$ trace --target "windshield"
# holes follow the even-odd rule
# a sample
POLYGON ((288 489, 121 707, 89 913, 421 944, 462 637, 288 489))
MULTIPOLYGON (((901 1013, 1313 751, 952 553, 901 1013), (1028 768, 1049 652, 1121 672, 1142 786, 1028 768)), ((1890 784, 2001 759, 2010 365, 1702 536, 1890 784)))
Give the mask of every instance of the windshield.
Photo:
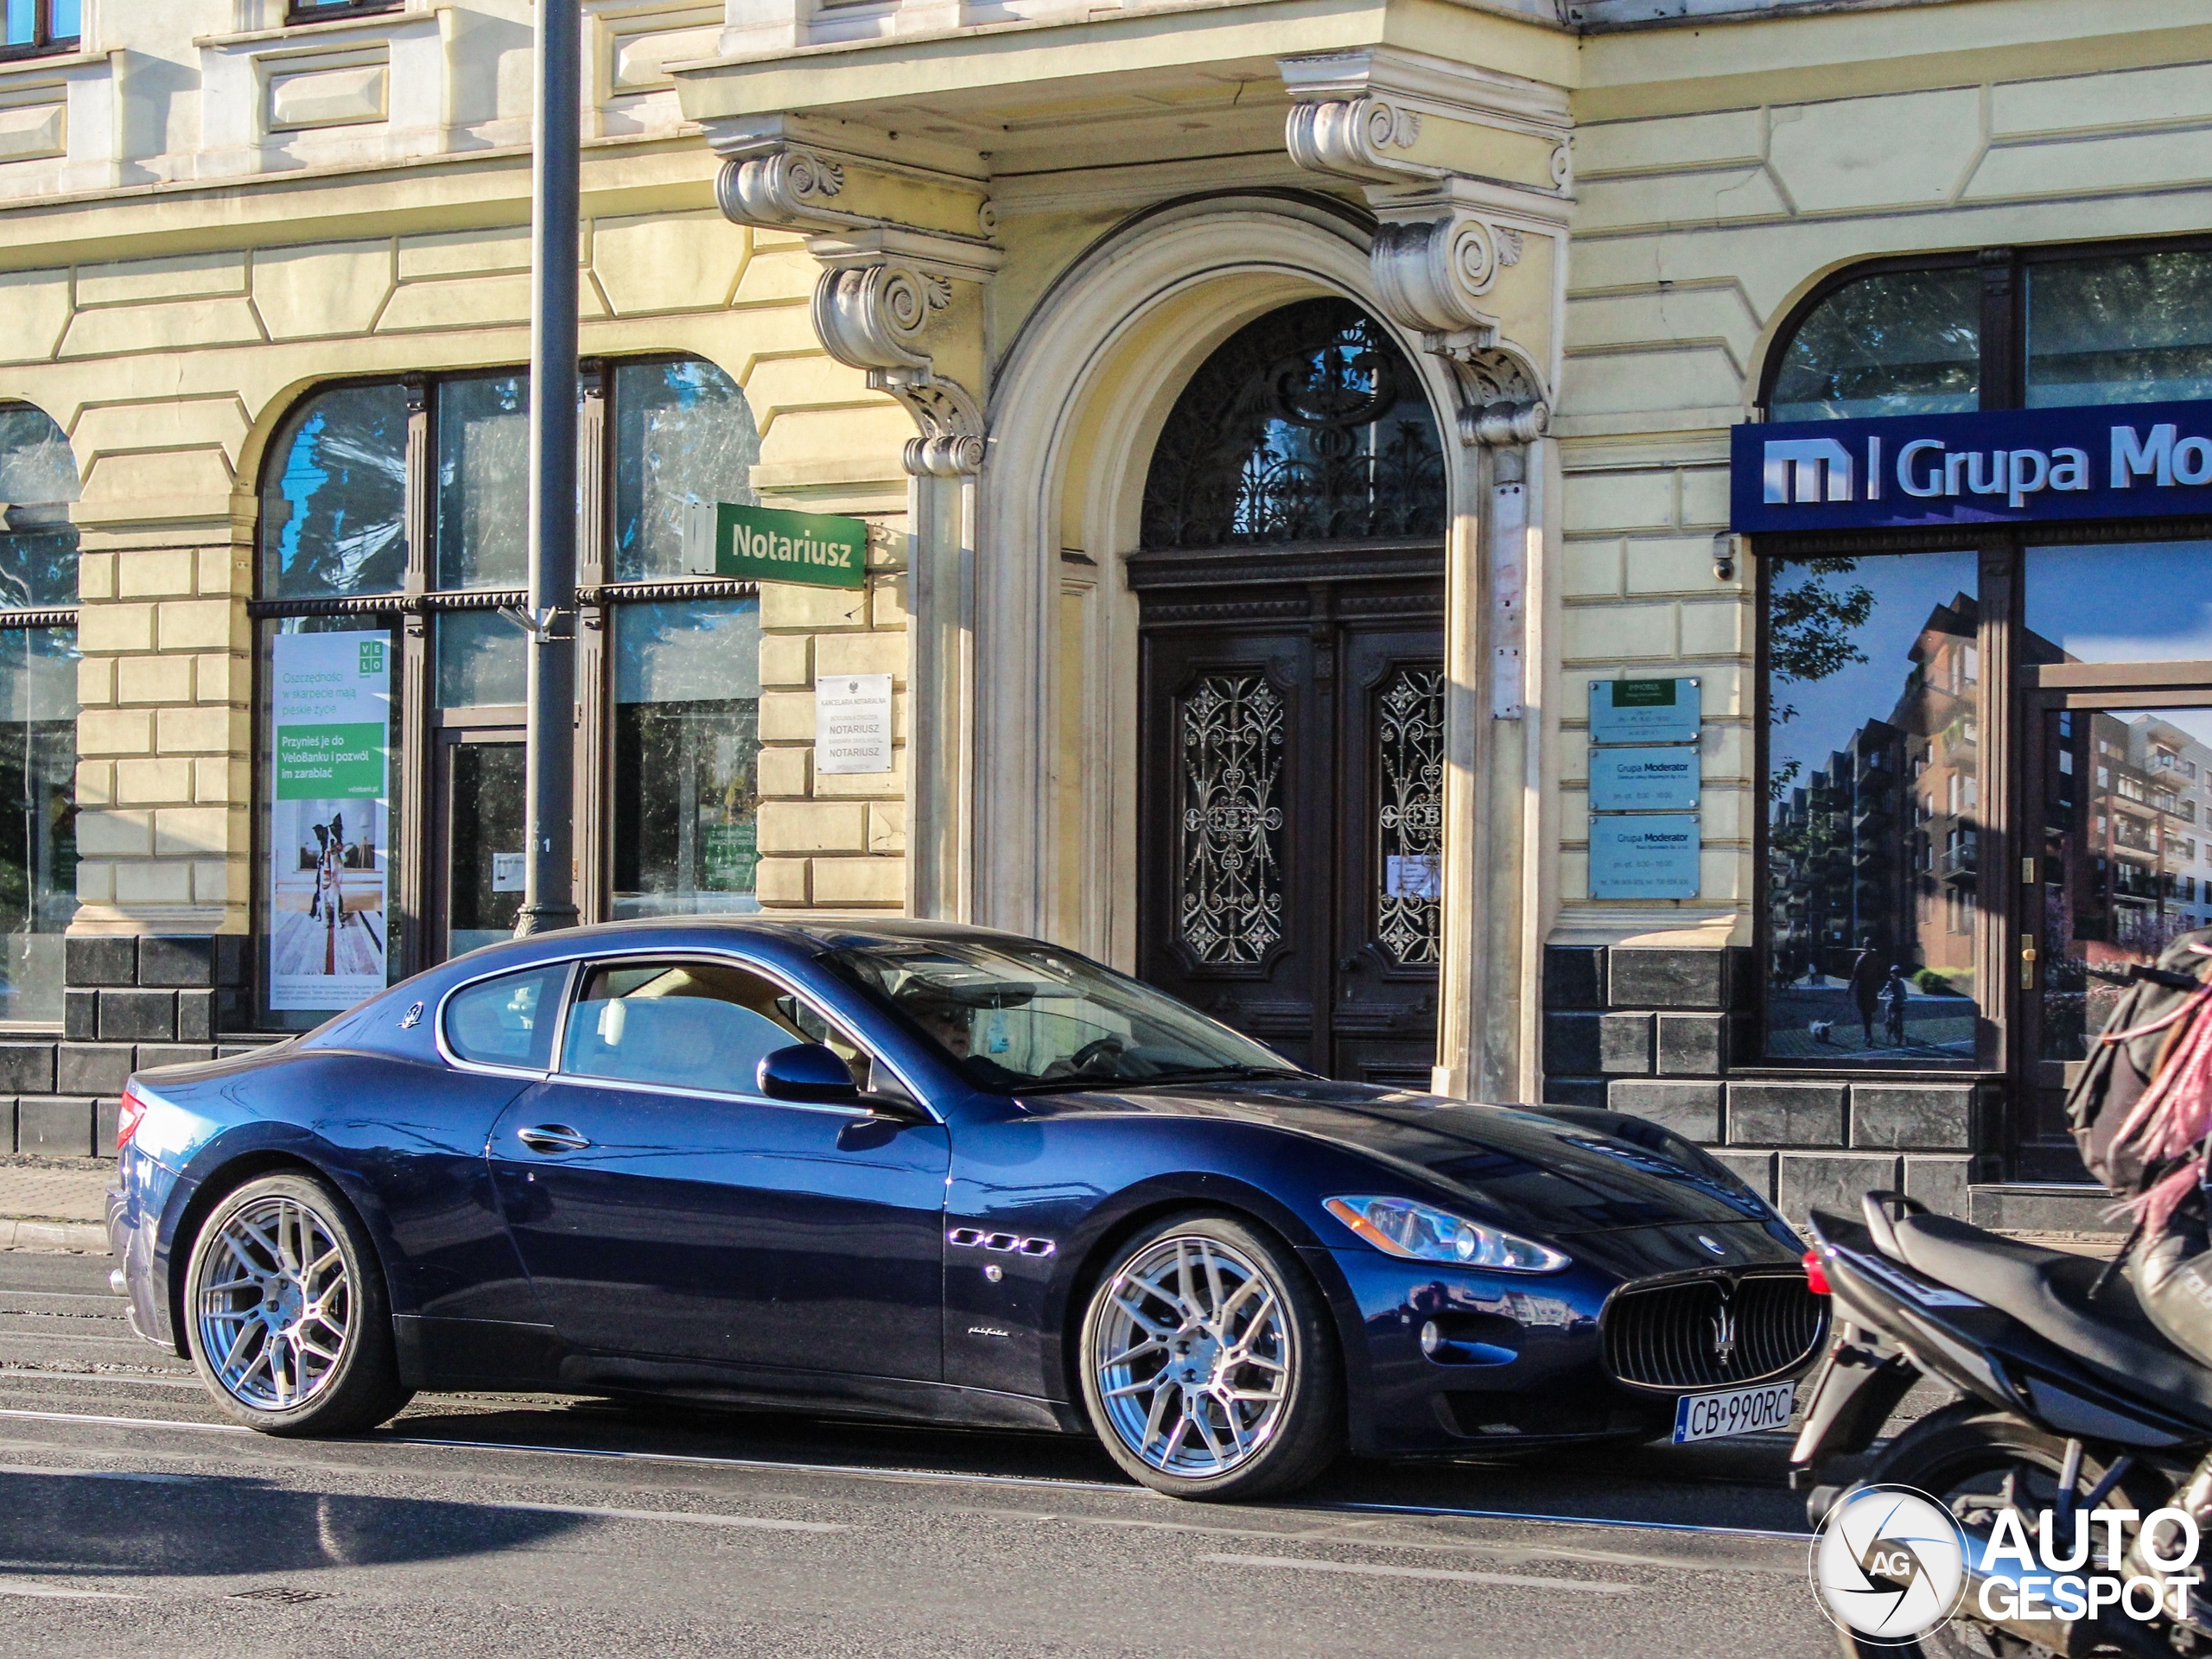
POLYGON ((830 952, 829 962, 880 1001, 904 1015, 980 1087, 1007 1091, 1051 1086, 1081 1088, 1205 1079, 1303 1075, 1280 1055, 1140 982, 1047 945, 995 942, 899 940, 844 945, 830 952))

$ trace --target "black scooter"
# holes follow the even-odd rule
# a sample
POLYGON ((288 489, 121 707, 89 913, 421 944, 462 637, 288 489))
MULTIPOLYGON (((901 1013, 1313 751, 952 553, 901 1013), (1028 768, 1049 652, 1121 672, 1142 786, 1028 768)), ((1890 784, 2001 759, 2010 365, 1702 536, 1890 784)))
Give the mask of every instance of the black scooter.
MULTIPOLYGON (((1904 1647, 1843 1638, 1844 1654, 1989 1659, 2118 1653, 2151 1659, 2212 1655, 2212 1581, 2183 1622, 2171 1612, 2144 1623, 2107 1606, 2095 1618, 2060 1619, 2042 1597, 2024 1599, 2031 1615, 1991 1620, 1979 1610, 2022 1601, 2011 1584, 1982 1600, 1984 1581, 2024 1572, 2002 1560, 1982 1570, 2000 1513, 2014 1510, 2031 1540, 2048 1514, 2056 1539, 2073 1538, 2075 1510, 2183 1509, 2202 1518, 2212 1506, 2212 1472, 2200 1472, 2212 1447, 2212 1373, 2170 1344, 2145 1315, 2126 1278, 2098 1261, 2026 1245, 1938 1215, 1898 1192, 1868 1193, 1861 1223, 1815 1211, 1808 1271, 1833 1297, 1832 1337, 1792 1458, 1792 1488, 1811 1490, 1808 1510, 1815 1526, 1851 1488, 1834 1484, 1836 1461, 1866 1452, 1909 1389, 1923 1375, 1951 1385, 1962 1397, 1917 1421, 1854 1471, 1857 1484, 1912 1486, 1950 1508, 1968 1538, 1967 1584, 1957 1618, 1904 1647)), ((2143 1541, 2130 1533, 2125 1548, 2138 1563, 2143 1541)), ((2174 1546, 2161 1537, 2153 1547, 2171 1559, 2174 1546)), ((2126 1570, 2158 1578, 2156 1567, 2132 1565, 2126 1570)))

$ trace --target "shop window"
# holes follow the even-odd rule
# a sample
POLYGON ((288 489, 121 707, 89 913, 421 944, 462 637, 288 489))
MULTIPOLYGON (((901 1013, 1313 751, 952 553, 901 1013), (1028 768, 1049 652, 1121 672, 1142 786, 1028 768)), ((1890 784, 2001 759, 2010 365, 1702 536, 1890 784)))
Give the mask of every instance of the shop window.
POLYGON ((1961 552, 1777 560, 1769 574, 1766 618, 1769 683, 1766 1058, 1837 1064, 1971 1065, 1975 1054, 1975 963, 1971 936, 1979 880, 1980 761, 1972 712, 1975 678, 1936 671, 1964 657, 1980 626, 1976 556, 1961 552), (1905 776, 1917 776, 1917 802, 1899 793, 1905 776))
POLYGON ((683 577, 682 517, 686 504, 704 500, 752 501, 748 473, 759 456, 760 437, 741 391, 719 368, 696 359, 678 361, 619 365, 613 370, 615 470, 611 573, 619 581, 683 577))
POLYGON ((756 855, 755 814, 759 691, 759 602, 751 599, 626 606, 617 613, 614 640, 613 915, 620 917, 753 910, 756 855))
POLYGON ((1436 537, 1443 533, 1443 451, 1431 407, 1412 366, 1378 323, 1349 302, 1325 298, 1281 308, 1236 333, 1209 358, 1178 399, 1156 447, 1143 500, 1142 536, 1146 549, 1198 549, 1314 541, 1436 537))
POLYGON ((2212 661, 2212 541, 2189 541, 2065 546, 2030 545, 2022 554, 2027 661, 2038 664, 2212 661))
POLYGON ((2173 250, 2032 265, 2028 269, 2027 403, 2030 407, 2194 400, 2212 397, 2212 251, 2173 250))
POLYGON ((62 1019, 64 932, 76 909, 75 767, 78 704, 76 628, 78 539, 68 505, 79 498, 78 472, 67 439, 50 416, 29 405, 0 405, 0 1026, 51 1025, 62 1019))
POLYGON ((1770 399, 1771 419, 1781 421, 1896 416, 1971 410, 1978 406, 1980 388, 1980 283, 1978 270, 1962 268, 1874 274, 1840 287, 1800 322, 1783 355, 1770 399))
MULTIPOLYGON (((525 374, 505 371, 328 388, 305 398, 280 429, 264 470, 258 596, 261 1020, 274 1028, 304 1029, 385 982, 511 931, 520 903, 526 639, 514 620, 526 575, 529 384, 525 374), (349 710, 317 715, 315 699, 334 685, 353 699, 349 710)), ((748 583, 691 575, 683 569, 683 509, 696 501, 749 501, 759 433, 741 392, 719 368, 696 359, 653 359, 589 368, 579 410, 585 500, 607 503, 602 520, 580 523, 579 699, 606 712, 584 722, 578 816, 609 825, 604 839, 580 823, 581 902, 588 917, 753 908, 760 640, 757 599, 748 583)))
POLYGON ((82 30, 82 0, 4 0, 5 45, 0 45, 0 56, 13 58, 73 51, 79 47, 82 30))

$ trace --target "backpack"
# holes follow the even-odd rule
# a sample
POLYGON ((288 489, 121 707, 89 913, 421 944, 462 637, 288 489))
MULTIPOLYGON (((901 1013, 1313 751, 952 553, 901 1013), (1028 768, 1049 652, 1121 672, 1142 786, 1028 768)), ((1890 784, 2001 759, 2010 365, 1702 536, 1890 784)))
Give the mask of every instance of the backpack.
POLYGON ((2202 995, 2206 964, 2212 962, 2212 928, 2180 935, 2166 948, 2152 968, 2133 963, 2122 972, 2088 970, 2097 977, 2120 981, 2127 985, 2064 1097, 2066 1117, 2083 1161, 2092 1174, 2123 1201, 2138 1207, 2146 1193, 2190 1159, 2147 1156, 2136 1138, 2115 1146, 2118 1131, 2168 1061, 2179 1052, 2203 1019, 2212 998, 2202 995))

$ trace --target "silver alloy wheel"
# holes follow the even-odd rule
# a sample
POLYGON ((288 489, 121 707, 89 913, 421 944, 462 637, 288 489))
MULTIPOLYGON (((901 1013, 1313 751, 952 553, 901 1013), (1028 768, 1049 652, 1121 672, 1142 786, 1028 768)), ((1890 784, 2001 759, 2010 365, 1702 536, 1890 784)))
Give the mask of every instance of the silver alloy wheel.
POLYGON ((1124 1446, 1152 1468, 1188 1479, 1219 1476, 1249 1463, 1274 1437, 1284 1419, 1298 1357, 1283 1295, 1260 1267, 1236 1249, 1205 1236, 1178 1235, 1158 1240, 1122 1267, 1106 1290, 1107 1305, 1093 1321, 1088 1361, 1108 1419, 1124 1446))
POLYGON ((315 1396, 335 1374, 346 1351, 354 1305, 350 1277, 334 1229, 326 1218, 294 1198, 273 1195, 250 1202, 228 1218, 205 1248, 196 1298, 196 1326, 207 1365, 226 1390, 240 1403, 261 1412, 289 1411, 315 1396))

